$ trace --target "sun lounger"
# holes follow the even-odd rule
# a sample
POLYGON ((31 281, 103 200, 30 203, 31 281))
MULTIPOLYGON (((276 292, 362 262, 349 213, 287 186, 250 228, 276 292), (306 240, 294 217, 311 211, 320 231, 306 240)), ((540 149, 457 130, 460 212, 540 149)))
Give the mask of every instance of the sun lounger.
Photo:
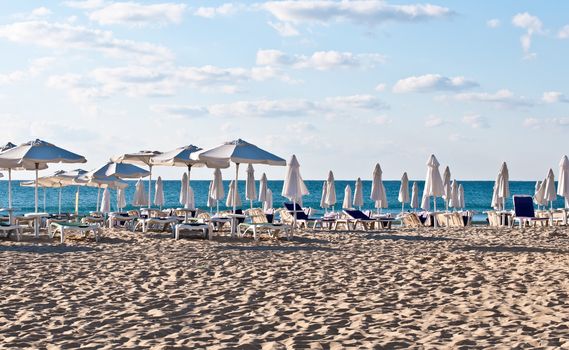
MULTIPOLYGON (((347 217, 348 223, 348 230, 350 225, 351 225, 354 230, 359 226, 366 231, 374 229, 377 222, 379 221, 370 217, 364 213, 360 210, 349 210, 347 209, 343 211, 347 217)), ((336 222, 339 223, 342 218, 336 222)))
POLYGON ((100 238, 100 229, 99 225, 93 224, 76 223, 64 222, 51 222, 48 227, 48 233, 50 238, 54 238, 56 234, 60 235, 61 242, 63 245, 64 241, 66 232, 79 232, 84 238, 89 231, 94 232, 95 240, 98 242, 100 238))
POLYGON ((404 213, 401 217, 401 221, 403 226, 407 228, 413 228, 424 227, 423 223, 422 222, 416 213, 412 212, 408 213, 404 213))
POLYGON ((252 222, 245 222, 238 225, 238 233, 242 238, 246 233, 251 232, 255 241, 259 239, 258 232, 262 231, 266 231, 272 236, 278 238, 278 232, 285 232, 289 241, 292 236, 292 226, 284 224, 269 223, 262 209, 251 209, 246 211, 246 215, 252 222))
POLYGON ((520 228, 524 227, 526 223, 529 224, 533 224, 541 222, 546 222, 550 219, 546 217, 537 217, 535 213, 533 199, 531 196, 515 195, 513 196, 514 210, 514 214, 512 224, 514 227, 515 221, 519 222, 519 226, 520 228))
POLYGON ((297 227, 302 228, 302 227, 309 228, 309 224, 312 224, 312 229, 316 229, 318 225, 322 229, 322 220, 318 218, 309 217, 301 207, 296 203, 284 203, 286 211, 281 211, 281 219, 285 213, 285 223, 292 225, 294 217, 296 211, 296 221, 297 227))
POLYGON ((135 227, 135 222, 138 218, 138 216, 132 216, 127 213, 114 212, 109 214, 108 223, 109 228, 112 228, 116 226, 121 226, 125 228, 130 228, 130 230, 134 231, 135 227))
POLYGON ((175 239, 177 240, 182 237, 182 233, 185 232, 195 233, 196 232, 203 236, 204 239, 211 239, 213 235, 211 225, 203 222, 186 222, 175 225, 175 239))
POLYGON ((172 232, 175 233, 175 227, 178 222, 178 219, 174 217, 164 217, 166 218, 158 217, 153 218, 139 219, 137 226, 139 223, 143 233, 146 233, 150 229, 157 229, 163 231, 171 227, 172 232))
POLYGON ((10 237, 11 232, 15 232, 18 242, 21 238, 21 232, 22 228, 20 225, 12 224, 12 225, 8 223, 4 222, 0 223, 0 233, 6 238, 10 237))

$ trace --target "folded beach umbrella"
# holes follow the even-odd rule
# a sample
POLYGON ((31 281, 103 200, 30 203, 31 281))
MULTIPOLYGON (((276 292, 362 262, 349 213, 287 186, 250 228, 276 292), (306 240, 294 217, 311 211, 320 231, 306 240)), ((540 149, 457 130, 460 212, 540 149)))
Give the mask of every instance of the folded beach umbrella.
POLYGON ((342 206, 343 209, 348 209, 352 208, 352 191, 350 185, 346 185, 344 193, 344 196, 342 206))
POLYGON ((214 181, 212 180, 210 183, 208 190, 207 197, 207 207, 212 208, 216 206, 216 201, 215 199, 211 197, 212 189, 214 185, 214 181))
POLYGON ((533 198, 534 202, 539 206, 543 206, 547 204, 545 200, 544 201, 545 193, 545 184, 546 180, 542 181, 537 181, 535 185, 535 190, 533 198))
POLYGON ((557 200, 557 195, 555 185, 554 174, 552 169, 549 169, 549 171, 547 175, 545 183, 544 196, 544 200, 546 203, 549 202, 551 210, 553 207, 553 201, 557 200))
POLYGON ((264 202, 263 203, 263 208, 265 212, 269 211, 273 209, 273 194, 271 190, 269 189, 267 189, 266 198, 264 202))
POLYGON ((190 185, 188 188, 188 195, 187 202, 185 206, 185 209, 195 210, 196 208, 195 197, 193 189, 190 185))
POLYGON ((458 204, 460 209, 464 209, 465 207, 464 189, 462 184, 460 184, 458 188, 458 204))
POLYGON ((452 191, 451 186, 451 173, 449 167, 447 166, 444 171, 443 176, 443 197, 445 202, 446 210, 448 211, 450 199, 452 194, 451 191, 452 191))
MULTIPOLYGON (((283 186, 282 195, 283 197, 287 198, 293 202, 293 206, 295 202, 296 203, 301 206, 302 201, 302 197, 309 194, 309 192, 304 182, 300 173, 300 165, 295 155, 293 155, 288 165, 286 174, 283 186)), ((293 228, 296 227, 296 221, 297 215, 296 206, 294 206, 294 211, 293 215, 294 219, 293 224, 293 228)))
POLYGON ((460 208, 459 198, 459 191, 458 184, 456 180, 453 180, 452 182, 450 195, 449 202, 449 207, 456 209, 460 208))
POLYGON ((226 201, 226 206, 236 208, 241 206, 242 204, 240 197, 238 193, 236 193, 237 189, 235 185, 235 180, 231 180, 226 201))
MULTIPOLYGON (((501 180, 501 173, 499 173, 495 181, 493 188, 492 198, 491 203, 491 207, 496 210, 503 210, 504 208, 503 206, 504 204, 502 200, 499 196, 499 184, 501 180)), ((537 187, 536 190, 537 192, 537 187)))
POLYGON ((246 173, 247 173, 246 180, 246 199, 250 201, 250 208, 253 208, 253 203, 252 203, 257 197, 254 174, 254 169, 252 165, 253 164, 248 164, 247 170, 246 173))
POLYGON ((322 190, 322 194, 320 203, 320 207, 326 210, 326 212, 329 207, 330 206, 326 203, 327 191, 328 186, 326 181, 323 182, 322 190))
POLYGON ((382 170, 379 164, 376 164, 373 172, 372 185, 370 199, 375 203, 375 207, 379 210, 382 206, 382 202, 385 197, 384 188, 382 180, 382 170))
POLYGON ((337 201, 337 199, 335 187, 335 181, 334 176, 332 171, 330 170, 328 175, 327 182, 327 188, 325 201, 328 206, 333 208, 337 201))
POLYGON ((375 202, 375 208, 379 209, 377 210, 388 208, 388 204, 385 187, 383 182, 381 182, 382 191, 381 192, 382 198, 379 200, 375 202))
POLYGON ((353 203, 353 207, 358 207, 360 210, 364 203, 363 198, 363 187, 362 183, 361 178, 358 177, 355 184, 353 203))
POLYGON ((179 200, 180 203, 183 207, 187 203, 188 189, 189 186, 187 173, 184 173, 182 177, 181 184, 179 200))
POLYGON ((146 195, 143 183, 142 183, 141 179, 138 179, 137 183, 136 183, 134 196, 133 201, 133 206, 143 207, 144 206, 148 206, 148 198, 146 195))
MULTIPOLYGON (((440 174, 439 169, 440 164, 434 155, 431 155, 427 163, 427 171, 425 185, 423 193, 423 198, 428 200, 431 196, 433 199, 434 210, 436 213, 436 198, 442 196, 444 192, 443 186, 443 182, 440 174)), ((422 202, 423 206, 421 207, 425 210, 428 210, 425 205, 425 201, 422 202)), ((434 219, 435 227, 437 226, 437 221, 434 219)))
POLYGON ((164 195, 162 178, 159 176, 156 182, 155 187, 156 185, 154 199, 154 204, 158 206, 161 209, 164 204, 165 198, 164 200, 164 195))
POLYGON ((111 211, 111 207, 110 192, 108 187, 106 187, 103 192, 102 200, 101 202, 100 211, 103 213, 108 213, 111 211))
MULTIPOLYGON (((209 150, 203 151, 198 154, 198 159, 208 162, 223 163, 228 165, 230 161, 236 164, 236 170, 235 183, 236 187, 233 195, 238 197, 238 175, 239 165, 243 163, 250 164, 261 164, 277 166, 286 166, 286 161, 279 157, 241 139, 228 142, 209 150)), ((233 206, 233 211, 235 212, 237 206, 233 206)), ((236 199, 233 203, 236 204, 236 199)))
POLYGON ((500 170, 500 175, 498 183, 498 196, 502 201, 502 209, 506 209, 505 202, 506 204, 506 199, 510 196, 509 181, 509 171, 506 163, 504 162, 500 170))
MULTIPOLYGON (((82 156, 66 150, 44 141, 37 139, 9 149, 0 154, 0 167, 3 168, 23 167, 25 169, 29 169, 33 167, 35 171, 35 178, 38 179, 38 172, 42 167, 46 167, 48 163, 85 163, 86 159, 82 156), (3 166, 4 163, 9 166, 3 166)), ((38 212, 38 187, 36 181, 35 192, 35 212, 38 212)))
POLYGON ((116 163, 121 163, 132 164, 145 165, 149 167, 148 175, 149 177, 148 182, 149 186, 148 197, 148 207, 151 203, 152 193, 151 185, 152 187, 152 168, 153 164, 151 161, 152 158, 161 154, 163 152, 155 151, 150 151, 144 150, 137 152, 133 153, 129 153, 118 156, 112 157, 111 160, 116 163))
POLYGON ((569 160, 567 156, 564 156, 561 160, 559 166, 559 176, 557 194, 560 196, 564 197, 565 201, 565 206, 569 205, 569 160))
POLYGON ((419 208, 419 203, 418 196, 419 190, 417 182, 414 182, 412 188, 411 200, 410 204, 411 208, 415 209, 419 208))
POLYGON ((213 184, 210 190, 209 196, 214 200, 216 201, 216 208, 217 206, 216 212, 219 213, 219 202, 221 199, 222 201, 225 196, 225 192, 223 184, 222 176, 221 172, 219 168, 215 168, 214 175, 213 184))
POLYGON ((263 203, 264 202, 266 201, 266 195, 268 187, 268 183, 266 174, 264 173, 263 173, 260 180, 259 185, 259 193, 258 200, 263 203))
POLYGON ((403 204, 402 205, 402 213, 404 210, 405 203, 407 203, 410 201, 409 190, 409 183, 408 176, 406 172, 405 171, 402 177, 398 196, 398 201, 403 204))
POLYGON ((117 207, 119 211, 122 211, 126 206, 126 199, 125 195, 124 190, 123 188, 118 188, 117 191, 117 207))

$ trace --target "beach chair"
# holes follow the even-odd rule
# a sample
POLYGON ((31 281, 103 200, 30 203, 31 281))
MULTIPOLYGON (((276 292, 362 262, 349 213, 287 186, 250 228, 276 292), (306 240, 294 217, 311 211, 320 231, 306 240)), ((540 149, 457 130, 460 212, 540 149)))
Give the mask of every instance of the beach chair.
POLYGON ((135 230, 135 222, 140 217, 136 216, 132 216, 127 213, 117 212, 113 212, 109 214, 108 223, 109 228, 117 227, 121 227, 133 231, 135 230))
POLYGON ((519 227, 520 229, 525 226, 525 224, 531 225, 532 224, 546 222, 550 219, 546 217, 537 217, 535 213, 533 199, 531 196, 523 195, 514 195, 513 198, 514 210, 514 214, 512 222, 512 226, 514 226, 516 221, 519 222, 519 227))
POLYGON ((378 219, 372 218, 364 213, 360 210, 346 209, 342 212, 347 216, 347 219, 351 225, 354 230, 359 226, 363 229, 362 230, 366 231, 374 229, 375 225, 378 224, 378 219))
POLYGON ((238 225, 238 233, 242 238, 246 233, 251 232, 255 241, 259 240, 258 231, 264 231, 268 232, 271 237, 278 238, 278 233, 285 232, 287 239, 291 240, 292 234, 292 226, 284 224, 270 223, 268 222, 267 218, 262 209, 254 208, 245 211, 245 215, 249 218, 251 222, 243 222, 238 225))
POLYGON ((15 224, 11 224, 8 222, 4 222, 0 223, 0 232, 3 236, 5 238, 9 238, 11 233, 15 231, 17 239, 19 242, 21 239, 21 235, 22 227, 19 225, 15 224))
POLYGON ((451 213, 436 212, 435 214, 434 212, 434 218, 436 221, 439 227, 445 228, 446 227, 450 227, 450 219, 451 213))
POLYGON ((404 213, 401 217, 401 222, 404 227, 409 228, 417 228, 425 226, 423 224, 416 213, 412 212, 410 213, 404 213))
POLYGON ((80 233, 84 238, 89 231, 93 232, 96 242, 98 242, 100 238, 100 226, 97 224, 90 224, 71 222, 51 222, 48 227, 48 233, 50 238, 54 238, 58 233, 60 236, 60 241, 62 245, 64 242, 66 232, 76 232, 80 233))
POLYGON ((180 223, 175 225, 175 241, 181 238, 183 232, 190 233, 197 233, 201 235, 205 239, 212 239, 212 229, 211 225, 202 221, 197 221, 193 222, 186 222, 180 223))
MULTIPOLYGON (((309 224, 312 224, 312 229, 316 229, 317 225, 322 229, 322 220, 318 218, 309 217, 300 205, 296 203, 284 203, 286 211, 289 215, 284 214, 287 218, 288 224, 292 225, 294 218, 295 210, 296 212, 296 223, 298 228, 309 228, 309 224)), ((282 218, 282 211, 281 216, 282 218)))

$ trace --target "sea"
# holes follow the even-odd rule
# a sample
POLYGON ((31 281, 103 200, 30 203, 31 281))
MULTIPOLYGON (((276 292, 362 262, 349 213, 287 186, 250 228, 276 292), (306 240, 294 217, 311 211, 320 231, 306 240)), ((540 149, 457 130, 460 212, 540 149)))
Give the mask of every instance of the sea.
MULTIPOLYGON (((466 210, 472 210, 475 214, 475 219, 482 221, 485 217, 483 212, 490 209, 494 181, 463 181, 464 193, 466 210)), ((17 214, 34 212, 34 187, 20 187, 20 181, 12 181, 12 188, 13 208, 17 214)), ((303 198, 303 206, 316 209, 316 215, 325 213, 323 209, 319 208, 324 180, 307 180, 306 184, 310 194, 303 198)), ((53 213, 58 213, 59 188, 39 188, 39 211, 53 213)), ((388 209, 382 209, 383 213, 399 213, 403 210, 412 210, 407 203, 402 210, 402 205, 397 200, 400 185, 400 181, 384 181, 389 205, 388 209)), ((164 208, 176 208, 181 206, 179 199, 181 184, 180 180, 164 180, 163 184, 165 200, 164 208)), ((79 187, 79 213, 87 213, 96 209, 98 188, 89 187, 79 187)), ((204 210, 213 210, 207 207, 207 195, 210 181, 201 180, 191 180, 191 186, 194 190, 197 207, 204 210)), ((74 212, 76 186, 69 186, 61 189, 61 212, 74 212)), ((535 192, 535 182, 525 181, 510 181, 510 190, 512 195, 518 194, 531 195, 535 192)), ((273 191, 273 206, 277 208, 282 207, 286 199, 280 195, 282 191, 283 181, 268 181, 268 187, 273 191)), ((337 197, 337 204, 333 207, 336 211, 341 210, 345 187, 349 185, 354 191, 355 181, 348 181, 336 180, 335 185, 337 197)), ((363 209, 373 209, 373 203, 369 197, 371 192, 371 181, 363 181, 364 203, 363 209)), ((8 207, 8 183, 4 178, 0 183, 0 207, 8 207)), ((130 184, 125 191, 127 203, 126 209, 136 208, 131 205, 134 193, 135 181, 126 181, 130 184)), ((250 202, 245 199, 245 181, 239 181, 239 192, 245 209, 250 206, 250 202)), ((116 211, 116 192, 111 190, 111 208, 116 211)), ((553 203, 555 207, 564 207, 564 202, 561 196, 553 203)), ((445 209, 444 202, 441 197, 437 201, 437 209, 445 209)), ((421 197, 424 181, 416 181, 420 189, 419 201, 421 197)), ((220 210, 228 209, 225 205, 225 201, 220 201, 219 206, 220 210)), ((506 209, 512 209, 512 203, 511 199, 506 202, 506 209)), ((226 196, 228 191, 229 181, 224 181, 226 196)), ((253 206, 261 207, 259 202, 253 200, 253 206)), ((148 181, 144 181, 146 191, 148 191, 148 181)), ((414 181, 409 181, 410 190, 414 181)), ((153 180, 153 194, 155 188, 153 180)))

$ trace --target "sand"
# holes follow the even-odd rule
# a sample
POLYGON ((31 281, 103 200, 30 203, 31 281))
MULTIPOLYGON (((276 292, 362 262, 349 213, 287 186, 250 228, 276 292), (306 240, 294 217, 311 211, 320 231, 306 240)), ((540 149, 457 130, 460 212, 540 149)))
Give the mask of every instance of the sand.
POLYGON ((564 228, 515 230, 480 228, 465 229, 396 230, 377 232, 303 233, 288 241, 217 238, 214 242, 188 238, 175 242, 168 234, 154 233, 147 234, 105 230, 103 241, 95 243, 93 239, 68 241, 64 246, 45 238, 39 241, 27 236, 22 242, 0 240, 0 348, 69 349, 81 346, 86 349, 127 349, 144 348, 167 349, 253 349, 490 348, 569 348, 569 230, 564 228))

